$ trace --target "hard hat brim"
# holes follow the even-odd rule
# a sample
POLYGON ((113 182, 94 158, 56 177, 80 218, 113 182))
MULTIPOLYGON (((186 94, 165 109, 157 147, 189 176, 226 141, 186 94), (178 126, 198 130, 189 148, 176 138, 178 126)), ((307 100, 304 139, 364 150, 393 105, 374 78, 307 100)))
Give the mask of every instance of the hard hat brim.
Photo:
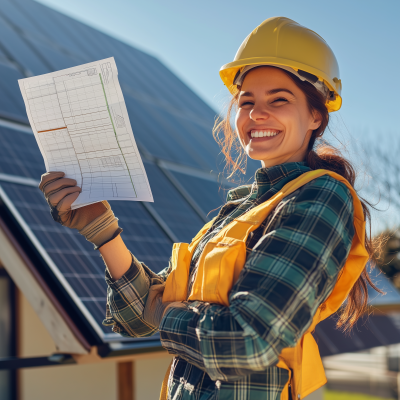
POLYGON ((326 106, 329 112, 333 112, 339 110, 342 104, 341 89, 341 82, 339 81, 335 82, 322 71, 315 68, 309 65, 294 61, 277 57, 255 57, 231 62, 222 66, 219 73, 223 82, 233 96, 237 93, 237 86, 232 84, 238 71, 243 67, 247 65, 263 64, 264 65, 280 65, 292 68, 296 70, 303 70, 316 76, 325 83, 328 88, 336 94, 336 99, 332 101, 327 101, 326 106))

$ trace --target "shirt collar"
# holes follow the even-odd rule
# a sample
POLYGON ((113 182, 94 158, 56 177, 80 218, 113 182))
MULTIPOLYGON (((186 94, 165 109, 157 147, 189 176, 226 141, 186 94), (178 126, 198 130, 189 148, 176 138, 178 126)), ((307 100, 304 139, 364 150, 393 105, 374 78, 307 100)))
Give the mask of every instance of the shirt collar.
POLYGON ((267 168, 261 168, 256 171, 254 185, 249 185, 241 186, 235 189, 230 190, 227 197, 227 201, 238 200, 251 193, 257 198, 261 196, 274 186, 280 183, 283 185, 302 174, 310 170, 310 169, 305 162, 290 162, 267 168))

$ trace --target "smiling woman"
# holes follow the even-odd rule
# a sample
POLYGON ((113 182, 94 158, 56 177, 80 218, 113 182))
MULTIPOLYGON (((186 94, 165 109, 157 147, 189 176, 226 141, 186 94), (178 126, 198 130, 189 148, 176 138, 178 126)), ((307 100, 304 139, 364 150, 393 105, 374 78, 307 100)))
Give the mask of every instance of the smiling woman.
POLYGON ((367 301, 367 283, 372 284, 364 267, 373 257, 375 248, 366 235, 365 224, 369 217, 367 203, 360 200, 354 188, 355 174, 351 164, 334 149, 320 141, 329 120, 329 113, 339 109, 342 101, 338 65, 333 52, 320 36, 291 20, 280 17, 266 20, 245 39, 233 62, 221 67, 220 76, 233 96, 227 117, 216 124, 214 135, 220 143, 231 173, 241 168, 247 156, 261 162, 252 185, 245 185, 229 191, 226 203, 215 218, 202 227, 191 243, 174 243, 169 264, 158 275, 133 256, 125 246, 117 220, 107 202, 93 204, 72 211, 70 207, 80 191, 75 182, 65 178, 63 173, 51 172, 43 175, 40 186, 49 204, 53 218, 62 225, 77 229, 99 250, 106 264, 107 311, 103 324, 123 336, 142 337, 159 332, 163 347, 175 357, 164 381, 160 399, 195 399, 301 399, 326 383, 322 362, 312 332, 320 321, 339 311, 338 325, 349 330, 363 312, 367 301), (235 130, 230 126, 231 111, 236 110, 235 130), (232 159, 231 150, 239 150, 239 159, 232 159))

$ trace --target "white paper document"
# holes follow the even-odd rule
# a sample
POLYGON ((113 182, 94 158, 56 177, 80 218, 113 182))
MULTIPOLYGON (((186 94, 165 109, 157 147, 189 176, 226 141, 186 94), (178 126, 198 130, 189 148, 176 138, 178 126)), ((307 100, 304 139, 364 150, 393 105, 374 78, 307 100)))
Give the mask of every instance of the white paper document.
POLYGON ((72 205, 73 209, 102 200, 118 200, 153 201, 150 185, 134 138, 125 103, 118 79, 118 73, 114 58, 110 58, 47 74, 19 80, 19 84, 25 104, 29 120, 44 160, 47 171, 65 171, 66 177, 75 179, 83 191, 72 205))

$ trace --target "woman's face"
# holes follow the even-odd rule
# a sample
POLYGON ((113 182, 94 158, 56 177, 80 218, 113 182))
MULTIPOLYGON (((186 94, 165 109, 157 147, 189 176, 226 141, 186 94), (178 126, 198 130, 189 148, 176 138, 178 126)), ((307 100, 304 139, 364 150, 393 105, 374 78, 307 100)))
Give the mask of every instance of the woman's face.
POLYGON ((319 115, 314 116, 309 111, 305 95, 287 75, 282 70, 272 67, 258 67, 248 72, 242 85, 238 100, 238 111, 236 117, 236 127, 240 141, 248 156, 256 160, 260 160, 263 167, 269 167, 287 162, 296 162, 303 161, 307 153, 307 148, 312 132, 320 126, 321 122, 319 115))

